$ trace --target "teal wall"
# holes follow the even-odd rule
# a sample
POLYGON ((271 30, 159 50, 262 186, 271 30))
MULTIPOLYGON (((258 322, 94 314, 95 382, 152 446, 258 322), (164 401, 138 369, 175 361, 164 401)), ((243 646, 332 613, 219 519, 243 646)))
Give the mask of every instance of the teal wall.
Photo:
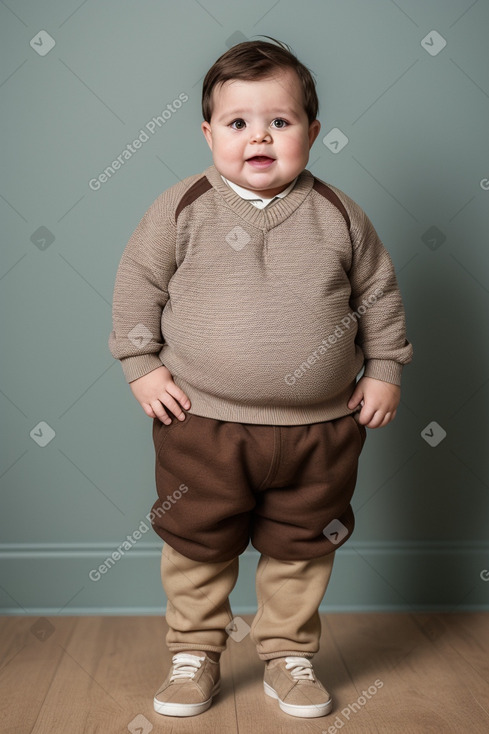
MULTIPOLYGON (((0 501, 0 608, 12 614, 161 613, 166 602, 159 578, 160 539, 150 530, 97 582, 88 574, 137 529, 155 499, 151 421, 138 405, 108 349, 113 283, 122 251, 143 213, 163 190, 212 163, 201 129, 200 95, 203 75, 216 58, 234 43, 265 33, 287 42, 317 77, 322 130, 312 149, 308 169, 342 189, 366 210, 394 260, 406 307, 408 333, 416 358, 404 371, 402 403, 394 424, 368 432, 354 503, 356 527, 352 540, 340 549, 322 610, 487 608, 489 585, 489 507, 487 406, 489 345, 488 332, 489 90, 487 36, 489 4, 486 0, 417 0, 230 2, 220 0, 170 2, 12 1, 0 4, 1 44, 0 98, 2 117, 0 213, 3 221, 0 273, 0 308, 2 327, 0 501), (88 185, 137 137, 142 128, 183 93, 190 97, 107 182, 96 191, 88 185), (348 138, 347 146, 333 153, 323 139, 336 127, 348 138)), ((254 576, 258 555, 251 547, 241 557, 241 577, 231 597, 234 612, 255 610, 254 576)))

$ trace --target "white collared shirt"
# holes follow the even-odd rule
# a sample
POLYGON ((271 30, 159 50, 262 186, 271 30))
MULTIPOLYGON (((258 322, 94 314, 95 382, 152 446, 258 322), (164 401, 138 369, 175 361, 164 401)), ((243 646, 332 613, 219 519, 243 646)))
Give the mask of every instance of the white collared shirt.
POLYGON ((274 197, 266 199, 261 197, 254 192, 240 186, 228 180, 221 174, 221 177, 225 183, 229 185, 238 195, 247 200, 258 208, 263 209, 269 204, 277 198, 282 198, 290 192, 296 183, 298 177, 295 178, 286 189, 278 194, 274 197))

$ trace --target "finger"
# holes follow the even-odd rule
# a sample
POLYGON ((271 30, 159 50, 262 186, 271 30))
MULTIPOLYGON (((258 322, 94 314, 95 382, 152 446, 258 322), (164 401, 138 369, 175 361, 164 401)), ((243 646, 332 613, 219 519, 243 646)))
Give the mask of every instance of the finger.
POLYGON ((359 414, 359 421, 364 425, 370 428, 370 423, 374 417, 376 410, 365 405, 364 404, 359 414))
POLYGON ((363 395, 362 391, 357 388, 353 393, 347 405, 349 409, 353 409, 357 407, 360 402, 361 402, 363 395))
POLYGON ((396 415, 396 410, 388 412, 387 412, 382 423, 382 427, 393 421, 396 415))
POLYGON ((379 426, 379 427, 383 427, 388 424, 391 420, 391 415, 390 413, 386 413, 381 422, 379 426))
POLYGON ((152 406, 153 410, 159 420, 163 423, 167 425, 171 423, 171 419, 166 412, 163 407, 160 401, 153 401, 152 406))
POLYGON ((377 410, 375 417, 375 421, 376 425, 373 427, 383 427, 389 423, 393 419, 393 415, 391 411, 385 413, 381 410, 377 410))
POLYGON ((175 398, 183 407, 187 409, 190 405, 190 401, 187 395, 173 382, 169 385, 167 389, 167 393, 175 398))
POLYGON ((180 405, 169 393, 165 393, 160 399, 162 403, 164 403, 165 407, 169 409, 178 419, 182 420, 186 417, 180 405))
POLYGON ((156 417, 154 412, 150 405, 148 404, 142 404, 143 409, 147 416, 151 418, 155 418, 156 417))
POLYGON ((384 416, 383 412, 378 410, 374 411, 369 423, 366 424, 368 428, 377 428, 381 426, 384 416))

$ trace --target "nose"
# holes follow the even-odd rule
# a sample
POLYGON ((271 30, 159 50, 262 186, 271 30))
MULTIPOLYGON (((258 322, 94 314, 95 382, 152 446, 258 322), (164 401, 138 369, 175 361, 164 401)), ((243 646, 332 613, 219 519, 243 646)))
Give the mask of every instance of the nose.
POLYGON ((250 138, 251 142, 257 142, 259 143, 265 141, 271 141, 271 135, 269 131, 259 126, 257 126, 252 130, 250 138))

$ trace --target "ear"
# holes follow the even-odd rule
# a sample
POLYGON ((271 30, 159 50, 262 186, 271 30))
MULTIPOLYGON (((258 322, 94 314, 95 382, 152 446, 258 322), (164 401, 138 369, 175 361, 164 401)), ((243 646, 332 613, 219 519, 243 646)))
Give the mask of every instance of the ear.
POLYGON ((320 121, 317 119, 310 124, 308 133, 309 137, 309 147, 311 148, 318 135, 320 131, 321 125, 320 121))
POLYGON ((205 121, 201 123, 201 128, 208 144, 212 152, 212 132, 210 124, 206 121, 205 121))

